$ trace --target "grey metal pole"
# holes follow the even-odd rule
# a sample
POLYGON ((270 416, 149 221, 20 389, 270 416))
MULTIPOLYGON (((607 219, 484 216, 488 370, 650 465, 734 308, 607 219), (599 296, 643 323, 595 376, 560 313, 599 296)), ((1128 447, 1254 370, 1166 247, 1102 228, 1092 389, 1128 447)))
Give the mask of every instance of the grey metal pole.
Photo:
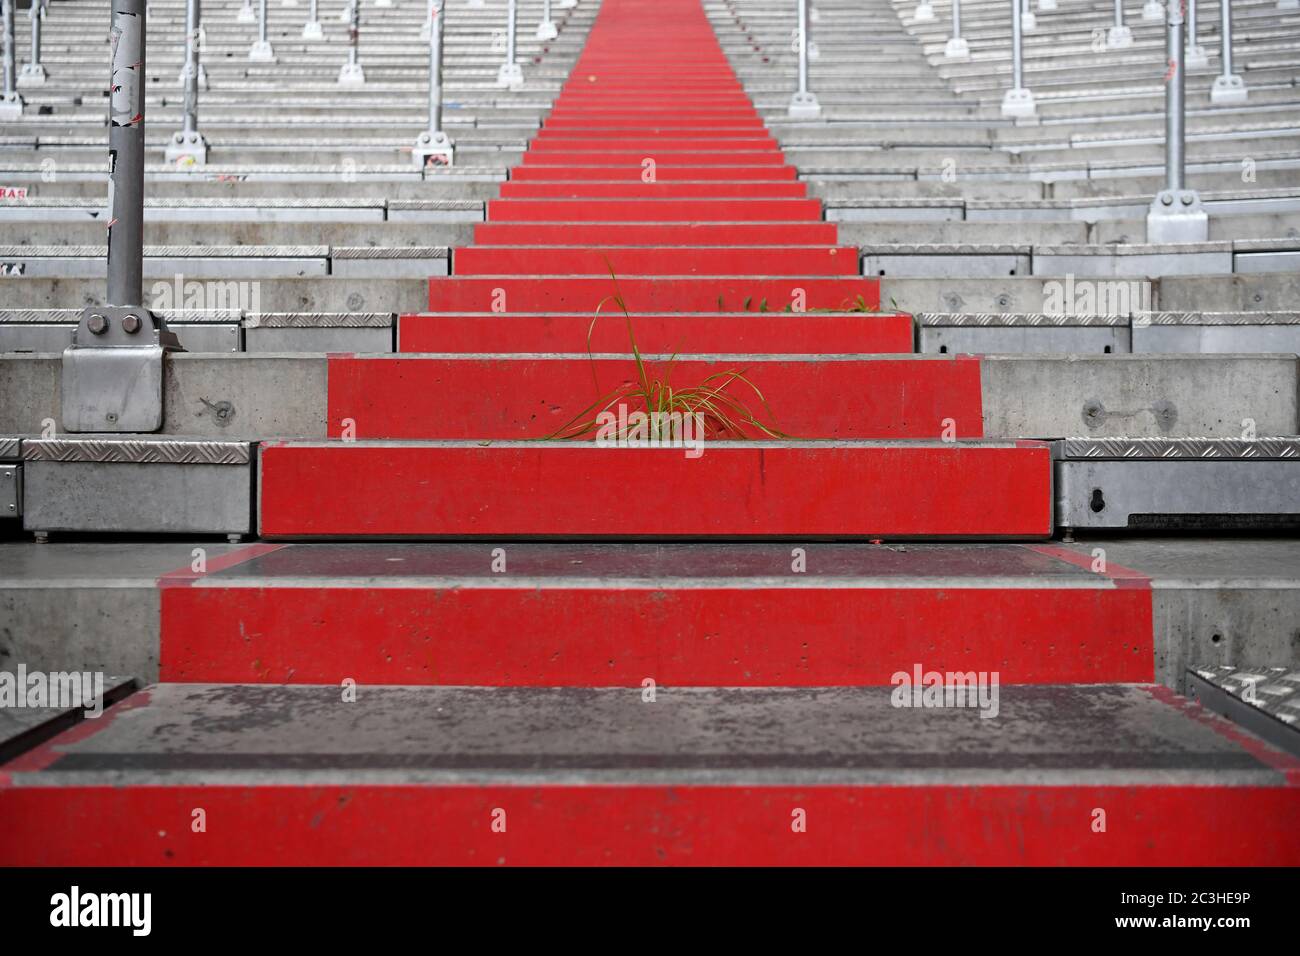
POLYGON ((310 0, 308 18, 303 28, 302 35, 304 39, 314 40, 323 39, 323 32, 321 23, 318 14, 318 0, 310 0))
POLYGON ((1170 0, 1166 7, 1167 42, 1166 52, 1169 69, 1166 87, 1165 187, 1153 200, 1147 216, 1147 242, 1201 242, 1208 238, 1208 219, 1196 191, 1187 189, 1185 181, 1185 48, 1184 21, 1180 0, 1170 0))
POLYGON ((345 86, 359 86, 365 83, 364 71, 359 61, 359 45, 360 7, 359 0, 351 0, 347 9, 349 24, 349 44, 348 59, 341 68, 338 79, 339 84, 345 86))
POLYGON ((814 119, 819 117, 821 113, 820 105, 815 95, 809 88, 809 71, 808 67, 810 40, 809 27, 808 0, 796 0, 798 17, 798 88, 792 96, 787 114, 794 119, 814 119))
POLYGON ((183 126, 181 131, 172 135, 165 150, 166 162, 200 167, 206 164, 208 146, 198 129, 198 108, 201 68, 199 36, 201 27, 200 0, 186 0, 186 12, 185 57, 182 75, 184 93, 183 108, 183 126))
POLYGON ((1131 29, 1125 24, 1124 15, 1123 0, 1114 0, 1114 22, 1107 35, 1107 47, 1113 49, 1126 48, 1131 46, 1133 42, 1131 29))
POLYGON ((273 62, 275 58, 273 49, 268 37, 268 5, 267 0, 259 0, 258 13, 258 37, 251 47, 249 55, 250 60, 260 62, 273 62))
POLYGON ((552 19, 551 0, 543 0, 542 18, 537 30, 536 35, 537 39, 543 41, 548 41, 554 39, 558 36, 558 31, 552 19))
POLYGON ((109 148, 110 166, 107 278, 107 303, 112 306, 142 306, 144 156, 145 110, 144 78, 146 69, 145 30, 145 0, 112 0, 112 23, 110 36, 112 51, 109 148))
POLYGON ((421 169, 431 166, 452 165, 454 156, 453 142, 441 128, 443 100, 441 72, 442 68, 443 34, 442 22, 445 0, 430 0, 429 27, 429 72, 428 127, 417 139, 413 152, 415 163, 421 169))
POLYGON ((17 80, 19 86, 38 86, 43 84, 47 78, 47 73, 41 61, 42 30, 45 7, 43 0, 33 0, 30 10, 31 20, 31 61, 23 65, 17 80))
POLYGON ((3 25, 4 31, 3 50, 4 94, 6 99, 12 95, 16 95, 16 63, 15 14, 15 0, 3 0, 3 25))
POLYGON ((1248 90, 1243 77, 1234 73, 1232 58, 1232 28, 1230 0, 1221 0, 1220 6, 1221 16, 1220 28, 1221 38, 1221 73, 1214 81, 1211 88, 1211 102, 1217 104, 1237 104, 1246 102, 1248 98, 1248 90))
POLYGON ((949 59, 964 59, 969 57, 969 44, 961 35, 961 17, 960 0, 952 0, 952 34, 945 47, 945 57, 949 59))
POLYGON ((1033 117, 1036 113, 1036 107, 1031 91, 1026 88, 1023 77, 1023 20, 1024 8, 1021 0, 1011 0, 1012 12, 1012 86, 1004 96, 1001 110, 1003 117, 1018 118, 1033 117))
POLYGON ((1208 56, 1204 47, 1198 43, 1197 16, 1197 0, 1187 0, 1187 20, 1185 52, 1185 65, 1188 70, 1205 68, 1208 64, 1208 56))
POLYGON ((506 56, 498 72, 497 83, 499 87, 513 90, 521 87, 523 83, 522 67, 516 62, 516 37, 517 7, 516 0, 508 0, 507 9, 506 56))

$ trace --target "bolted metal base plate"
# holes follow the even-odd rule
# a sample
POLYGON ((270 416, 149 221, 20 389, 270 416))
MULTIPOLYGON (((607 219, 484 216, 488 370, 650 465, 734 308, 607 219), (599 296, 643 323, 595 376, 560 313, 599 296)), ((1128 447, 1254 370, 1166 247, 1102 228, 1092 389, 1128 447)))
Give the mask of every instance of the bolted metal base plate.
POLYGON ((1190 45, 1185 48, 1185 66, 1186 70, 1202 69, 1208 66, 1208 55, 1204 46, 1197 44, 1195 45, 1190 45))
POLYGON ((1036 117, 1036 106, 1032 92, 1025 88, 1013 88, 1006 91, 1001 107, 1002 116, 1007 118, 1024 119, 1036 117))
POLYGON ((0 121, 11 121, 20 119, 23 113, 24 101, 20 95, 15 92, 8 94, 0 94, 0 121))
POLYGON ((553 21, 546 20, 541 22, 538 27, 536 33, 536 39, 543 41, 548 41, 558 38, 558 30, 553 21))
POLYGON ((1184 190, 1175 191, 1163 190, 1155 197, 1149 209, 1147 219, 1147 243, 1191 243, 1208 241, 1208 217, 1195 190, 1184 190))
POLYGON ((346 63, 341 67, 338 79, 338 85, 348 87, 356 87, 364 85, 365 81, 364 71, 360 63, 346 63))
POLYGON ((17 86, 21 88, 42 86, 46 82, 47 73, 43 65, 38 63, 27 63, 22 66, 17 78, 17 86))
POLYGON ((522 68, 519 63, 502 63, 497 75, 497 86, 504 89, 516 90, 521 88, 524 83, 524 78, 522 68))
POLYGON ((319 40, 323 39, 323 30, 320 21, 308 21, 304 26, 302 32, 302 38, 309 40, 319 40))
POLYGON ((932 4, 928 2, 924 2, 917 5, 913 15, 914 22, 931 22, 936 18, 932 4))
POLYGON ((1165 5, 1159 0, 1147 0, 1142 9, 1142 16, 1143 20, 1152 22, 1165 20, 1165 5))
POLYGON ((1248 89, 1241 75, 1232 74, 1227 76, 1223 75, 1216 77, 1212 85, 1210 94, 1211 102, 1215 104, 1238 104, 1248 102, 1248 89))
POLYGON ((944 54, 945 58, 952 60, 969 59, 970 53, 968 42, 963 37, 953 37, 948 40, 946 45, 944 54))
POLYGON ((270 41, 255 41, 250 50, 248 57, 249 60, 255 62, 275 62, 276 58, 270 41))
POLYGON ((141 307, 89 307, 83 313, 71 346, 64 351, 61 390, 63 427, 70 432, 154 432, 163 425, 163 355, 166 350, 180 350, 179 342, 156 315, 141 307))
POLYGON ((421 169, 428 167, 452 166, 454 162, 454 144, 444 131, 425 131, 418 137, 412 152, 415 165, 421 169))
POLYGON ((821 107, 815 95, 811 92, 795 92, 792 97, 788 110, 788 116, 793 119, 818 119, 821 115, 821 107))
POLYGON ((1133 44, 1133 38, 1131 30, 1128 26, 1112 26, 1107 33, 1106 44, 1107 48, 1112 49, 1119 49, 1131 47, 1133 44))
POLYGON ((171 137, 165 150, 165 162, 181 169, 205 167, 208 153, 208 144, 200 132, 177 132, 171 137))

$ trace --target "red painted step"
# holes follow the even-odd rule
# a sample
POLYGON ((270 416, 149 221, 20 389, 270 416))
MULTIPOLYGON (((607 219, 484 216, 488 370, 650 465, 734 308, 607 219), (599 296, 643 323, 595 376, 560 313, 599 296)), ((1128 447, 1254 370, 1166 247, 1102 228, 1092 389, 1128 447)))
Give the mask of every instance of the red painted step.
POLYGON ((927 443, 704 442, 702 448, 602 447, 590 442, 370 442, 263 442, 260 451, 260 535, 269 538, 459 538, 463 537, 668 538, 1046 538, 1052 533, 1052 461, 1047 443, 927 443))
POLYGON ((783 166, 786 161, 783 153, 777 150, 671 150, 657 149, 653 151, 639 150, 577 150, 558 152, 524 152, 522 160, 523 166, 558 165, 564 166, 583 165, 640 165, 646 157, 654 158, 658 164, 733 166, 746 165, 783 166))
POLYGON ((857 247, 663 247, 647 246, 580 248, 572 246, 534 246, 469 247, 453 250, 452 271, 457 276, 490 275, 608 275, 611 271, 617 276, 694 275, 775 275, 783 273, 826 276, 855 276, 860 274, 857 247))
POLYGON ((349 677, 362 684, 504 686, 639 686, 648 673, 667 686, 884 686, 919 661, 939 671, 999 673, 1002 684, 1148 682, 1153 679, 1152 591, 1143 574, 1114 566, 1104 575, 1061 557, 1052 545, 913 545, 903 551, 875 545, 818 545, 805 572, 792 572, 789 546, 769 545, 510 545, 505 574, 491 570, 490 551, 482 544, 391 544, 252 547, 223 569, 197 577, 188 568, 161 579, 161 677, 166 681, 336 684, 349 677))
MULTIPOLYGON (((698 353, 737 351, 759 354, 861 354, 912 353, 913 331, 911 315, 883 313, 768 313, 719 313, 631 316, 638 347, 647 353, 673 354, 687 344, 698 353)), ((608 318, 593 325, 591 314, 494 314, 424 314, 400 315, 398 322, 398 351, 410 353, 585 352, 621 353, 629 350, 626 327, 620 320, 608 318)))
MULTIPOLYGON (((709 166, 686 167, 669 163, 655 162, 654 177, 659 181, 707 181, 742 182, 788 181, 797 178, 797 170, 790 166, 735 166, 731 167, 709 166)), ((601 181, 624 181, 641 182, 647 173, 647 164, 638 163, 630 166, 518 166, 510 172, 510 182, 601 181)))
MULTIPOLYGON (((361 439, 544 439, 584 414, 593 404, 639 378, 634 359, 563 354, 490 357, 443 356, 369 357, 331 356, 328 361, 328 435, 361 439)), ((745 380, 727 385, 725 393, 744 403, 761 424, 803 439, 898 439, 981 438, 983 434, 980 364, 976 358, 768 358, 760 356, 655 356, 643 353, 646 377, 682 388, 706 383, 712 377, 741 371, 745 380)), ((763 438, 765 432, 750 424, 737 437, 763 438)))
POLYGON ((711 199, 729 197, 748 199, 777 198, 802 198, 807 196, 807 184, 797 181, 759 182, 748 181, 731 183, 714 181, 702 182, 600 182, 596 181, 576 182, 506 182, 501 184, 499 194, 502 199, 638 198, 700 198, 711 199))
POLYGON ((474 225, 474 246, 577 245, 602 246, 626 246, 640 243, 652 246, 834 245, 838 234, 835 223, 818 221, 769 223, 754 222, 734 223, 613 223, 515 223, 487 222, 474 225))
POLYGON ((429 312, 587 312, 594 315, 604 301, 606 310, 617 308, 607 299, 619 293, 629 312, 781 311, 801 300, 802 308, 847 311, 859 307, 873 310, 879 307, 878 279, 832 277, 620 277, 616 285, 609 277, 446 277, 430 278, 429 312))
POLYGON ((488 221, 543 222, 576 221, 648 222, 747 221, 816 221, 821 219, 821 204, 819 200, 798 198, 778 199, 503 199, 489 200, 487 204, 488 221))

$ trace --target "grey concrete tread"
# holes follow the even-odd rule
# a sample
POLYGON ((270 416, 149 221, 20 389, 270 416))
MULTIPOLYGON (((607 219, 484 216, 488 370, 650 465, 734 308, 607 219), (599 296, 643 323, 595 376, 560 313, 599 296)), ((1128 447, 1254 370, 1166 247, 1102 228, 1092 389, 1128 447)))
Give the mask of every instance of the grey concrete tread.
MULTIPOLYGON (((155 587, 159 579, 180 574, 189 578, 196 548, 203 552, 209 571, 192 579, 197 587, 253 586, 260 587, 343 586, 442 587, 457 581, 497 587, 752 587, 762 584, 786 587, 927 587, 1038 586, 1104 588, 1112 586, 1111 578, 1090 571, 1095 544, 863 544, 809 543, 807 573, 792 575, 790 545, 742 544, 587 544, 523 542, 508 544, 509 575, 491 573, 490 551, 501 543, 321 543, 274 545, 234 545, 212 542, 53 542, 46 544, 0 542, 0 589, 155 587)), ((1300 588, 1300 541, 1287 538, 1124 538, 1097 539, 1123 574, 1149 578, 1152 588, 1300 588)))
POLYGON ((304 785, 339 783, 468 784, 717 784, 980 785, 1283 786, 1286 776, 1224 733, 1223 726, 1157 689, 1128 685, 1000 686, 996 716, 982 717, 979 708, 893 707, 890 688, 660 688, 653 703, 643 702, 641 688, 525 688, 361 687, 354 702, 344 702, 338 686, 159 684, 145 689, 112 710, 82 739, 55 739, 46 746, 51 760, 42 770, 12 772, 13 786, 304 785))

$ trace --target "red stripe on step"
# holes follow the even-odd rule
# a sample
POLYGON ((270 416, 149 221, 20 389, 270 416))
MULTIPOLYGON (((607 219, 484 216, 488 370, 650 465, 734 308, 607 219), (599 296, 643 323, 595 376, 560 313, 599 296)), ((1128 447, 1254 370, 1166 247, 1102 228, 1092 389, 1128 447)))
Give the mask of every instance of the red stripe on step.
POLYGON ((828 222, 750 223, 507 223, 477 223, 474 228, 474 241, 477 246, 508 245, 566 245, 621 246, 636 244, 663 246, 687 245, 739 246, 762 245, 837 244, 837 224, 828 222))
POLYGON ((508 182, 501 183, 499 195, 503 199, 547 199, 598 198, 669 199, 692 198, 715 199, 725 198, 756 199, 777 199, 806 198, 807 185, 799 181, 765 182, 628 182, 624 183, 582 182, 508 182))
MULTIPOLYGON (((908 353, 913 352, 913 327, 910 315, 846 313, 775 313, 728 315, 634 315, 633 324, 638 346, 646 354, 671 354, 687 343, 696 353, 861 354, 908 353)), ((626 325, 621 321, 592 321, 591 314, 547 315, 471 315, 422 314, 399 317, 399 352, 485 353, 496 352, 585 352, 627 353, 629 346, 626 325)))
POLYGON ((618 292, 629 312, 717 312, 764 311, 780 312, 801 298, 804 309, 875 309, 879 307, 879 280, 857 277, 764 278, 752 277, 622 277, 616 283, 608 277, 540 278, 516 277, 448 277, 433 277, 429 284, 429 312, 584 312, 594 316, 599 307, 614 311, 617 305, 607 300, 618 292))
POLYGON ((573 221, 656 222, 737 221, 805 221, 822 219, 820 200, 795 198, 760 199, 638 199, 571 200, 557 199, 508 199, 488 200, 486 217, 492 221, 528 221, 551 222, 573 221))
POLYGON ((150 787, 73 787, 0 789, 0 815, 7 823, 0 859, 5 866, 310 865, 840 865, 1235 866, 1294 866, 1300 863, 1300 790, 1279 787, 965 786, 448 786, 162 786, 150 787), (195 834, 191 825, 195 806, 205 809, 209 830, 195 834), (1104 833, 1090 826, 1098 807, 1107 813, 1104 833), (796 817, 807 822, 801 833, 791 826, 796 817), (505 833, 492 826, 504 816, 505 833))
POLYGON ((691 459, 683 448, 612 448, 552 443, 470 446, 333 444, 271 444, 261 449, 261 533, 267 537, 462 537, 469 536, 656 537, 986 537, 1043 538, 1052 533, 1050 449, 964 446, 767 446, 706 444, 701 457, 691 459))
MULTIPOLYGON (((352 423, 352 436, 359 440, 396 439, 519 439, 548 437, 606 396, 637 381, 638 367, 635 360, 582 358, 331 358, 328 365, 329 437, 342 437, 344 420, 352 423)), ((698 361, 686 356, 672 361, 645 359, 645 376, 685 387, 739 371, 745 378, 726 387, 725 393, 749 405, 764 423, 801 438, 874 439, 916 438, 938 440, 948 427, 952 438, 982 438, 982 407, 979 362, 967 359, 869 359, 846 361, 698 361)), ((759 428, 745 427, 743 437, 764 438, 759 428)), ((623 351, 627 350, 626 327, 615 321, 624 334, 623 351)))
POLYGON ((855 276, 860 274, 857 247, 705 247, 683 248, 644 246, 589 248, 532 246, 528 247, 471 247, 454 250, 452 270, 456 276, 492 275, 557 276, 591 275, 646 276, 670 275, 733 276, 745 275, 770 276, 783 274, 829 276, 855 276))
POLYGON ((1103 585, 1087 588, 970 588, 939 585, 917 588, 692 587, 506 588, 459 582, 455 586, 399 588, 377 586, 203 587, 165 592, 162 605, 161 680, 174 682, 299 683, 337 685, 347 677, 363 684, 497 686, 639 686, 648 675, 664 686, 888 686, 894 672, 910 673, 918 660, 937 671, 997 673, 1002 684, 1148 682, 1153 679, 1152 614, 1148 596, 1103 585))

